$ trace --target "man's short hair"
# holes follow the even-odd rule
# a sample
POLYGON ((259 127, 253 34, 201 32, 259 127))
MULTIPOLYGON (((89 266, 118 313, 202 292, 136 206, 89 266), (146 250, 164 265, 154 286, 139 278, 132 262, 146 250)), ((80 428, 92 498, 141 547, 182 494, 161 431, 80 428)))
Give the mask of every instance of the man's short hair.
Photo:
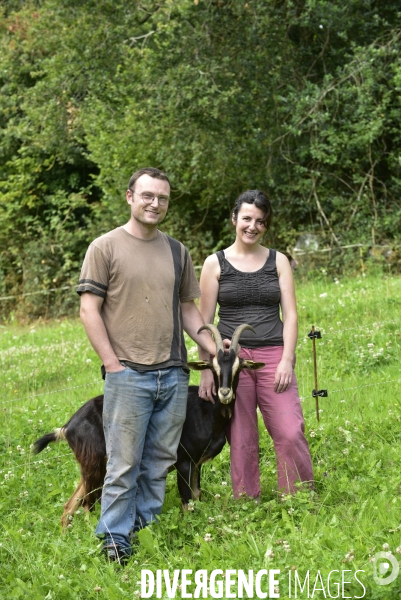
POLYGON ((141 176, 146 174, 153 178, 167 181, 171 187, 171 184, 169 178, 165 173, 156 168, 150 167, 146 167, 141 169, 140 169, 133 174, 129 180, 128 189, 133 189, 136 182, 141 176))

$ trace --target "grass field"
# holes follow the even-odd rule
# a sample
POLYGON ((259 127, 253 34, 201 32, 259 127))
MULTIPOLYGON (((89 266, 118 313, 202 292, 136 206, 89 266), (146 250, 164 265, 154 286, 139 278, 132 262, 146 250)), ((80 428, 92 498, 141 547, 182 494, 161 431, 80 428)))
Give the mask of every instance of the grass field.
MULTIPOLYGON (((142 531, 134 549, 134 558, 123 571, 105 563, 99 554, 100 544, 93 533, 99 512, 77 515, 67 533, 62 535, 59 522, 63 506, 78 481, 78 469, 67 444, 58 444, 35 457, 29 449, 34 440, 64 423, 83 402, 102 391, 98 359, 89 344, 79 320, 68 320, 22 327, 14 323, 0 326, 0 351, 3 388, 0 419, 0 599, 58 600, 100 598, 141 598, 141 572, 167 569, 172 578, 174 570, 192 569, 192 582, 196 571, 207 569, 212 589, 204 597, 239 597, 235 574, 231 575, 232 587, 218 575, 214 592, 212 570, 243 570, 249 582, 250 571, 262 575, 260 591, 255 587, 254 597, 307 598, 401 598, 401 575, 388 585, 381 585, 373 579, 374 554, 391 551, 396 559, 401 558, 401 352, 401 278, 358 277, 348 280, 297 285, 300 330, 297 354, 297 372, 315 475, 315 492, 302 491, 292 497, 277 494, 275 461, 271 440, 261 426, 262 504, 245 499, 235 502, 231 496, 228 447, 203 470, 203 501, 183 516, 173 474, 168 476, 166 500, 159 524, 142 531), (319 423, 315 411, 312 342, 307 336, 313 324, 323 335, 316 343, 319 389, 328 389, 328 398, 320 398, 319 423), (263 571, 280 570, 270 589, 263 571)), ((185 598, 185 586, 169 597, 185 598)), ((190 356, 197 355, 192 343, 187 340, 190 356)), ((195 584, 187 586, 187 598, 195 592, 195 584)), ((169 598, 163 581, 161 598, 169 598)), ((244 586, 243 598, 251 597, 244 586)), ((159 597, 156 588, 151 598, 159 597)))

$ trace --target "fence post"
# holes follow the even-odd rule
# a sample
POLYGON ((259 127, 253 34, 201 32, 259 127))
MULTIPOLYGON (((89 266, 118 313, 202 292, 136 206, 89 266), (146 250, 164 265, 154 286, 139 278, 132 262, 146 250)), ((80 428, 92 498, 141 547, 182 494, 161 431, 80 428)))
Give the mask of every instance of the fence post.
POLYGON ((313 324, 311 330, 308 335, 308 336, 312 341, 313 362, 314 370, 314 383, 315 387, 312 391, 312 395, 315 399, 316 407, 316 413, 317 421, 320 421, 319 412, 319 396, 324 397, 328 396, 327 390, 318 390, 317 365, 316 349, 315 340, 317 339, 321 339, 321 335, 320 331, 316 331, 313 324))

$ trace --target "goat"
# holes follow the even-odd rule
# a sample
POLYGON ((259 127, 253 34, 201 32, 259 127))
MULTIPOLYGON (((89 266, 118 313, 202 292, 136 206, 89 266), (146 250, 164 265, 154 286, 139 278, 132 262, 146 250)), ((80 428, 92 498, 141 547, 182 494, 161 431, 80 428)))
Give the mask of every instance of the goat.
MULTIPOLYGON (((190 500, 200 499, 200 485, 201 465, 210 460, 220 453, 226 441, 225 430, 232 415, 239 375, 242 369, 261 369, 264 364, 238 358, 240 334, 246 329, 254 330, 250 325, 242 324, 234 332, 229 349, 225 352, 220 333, 214 325, 207 324, 199 330, 207 329, 213 334, 216 345, 216 356, 210 361, 198 361, 188 362, 188 367, 197 370, 212 369, 217 392, 214 404, 198 397, 198 386, 189 386, 188 391, 187 416, 184 423, 175 465, 169 470, 177 469, 177 483, 184 511, 190 500)), ((64 530, 77 510, 81 505, 85 511, 92 510, 96 502, 100 499, 106 471, 106 449, 102 422, 103 402, 103 394, 86 402, 70 419, 63 427, 43 436, 34 443, 33 450, 35 454, 40 453, 49 443, 66 440, 80 465, 81 477, 76 490, 65 504, 61 522, 64 530)))
POLYGON ((194 370, 212 369, 215 386, 217 393, 215 397, 215 404, 200 399, 196 387, 189 386, 187 409, 187 414, 177 452, 177 460, 175 466, 177 470, 177 483, 184 510, 190 500, 200 499, 201 493, 200 485, 201 469, 202 464, 211 460, 221 452, 226 442, 226 429, 233 413, 240 371, 244 369, 256 370, 262 368, 265 364, 239 358, 239 339, 242 332, 246 329, 255 330, 250 326, 245 324, 238 326, 233 335, 229 350, 225 352, 219 330, 214 325, 206 324, 199 330, 208 329, 213 335, 216 345, 216 354, 211 361, 199 361, 189 362, 188 366, 194 370))

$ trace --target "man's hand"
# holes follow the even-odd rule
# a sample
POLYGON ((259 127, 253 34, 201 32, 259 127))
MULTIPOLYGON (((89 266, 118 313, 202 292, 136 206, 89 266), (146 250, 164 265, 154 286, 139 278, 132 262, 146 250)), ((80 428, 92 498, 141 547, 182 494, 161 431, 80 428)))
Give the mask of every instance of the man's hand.
POLYGON ((201 398, 214 404, 215 403, 213 395, 216 395, 216 391, 215 387, 213 374, 211 370, 207 369, 201 372, 201 379, 198 393, 201 398))
POLYGON ((224 339, 223 342, 223 347, 225 352, 228 352, 230 348, 231 344, 231 340, 227 339, 224 339))
POLYGON ((127 368, 118 361, 116 364, 112 364, 105 366, 106 373, 114 373, 119 372, 126 369, 127 368))

